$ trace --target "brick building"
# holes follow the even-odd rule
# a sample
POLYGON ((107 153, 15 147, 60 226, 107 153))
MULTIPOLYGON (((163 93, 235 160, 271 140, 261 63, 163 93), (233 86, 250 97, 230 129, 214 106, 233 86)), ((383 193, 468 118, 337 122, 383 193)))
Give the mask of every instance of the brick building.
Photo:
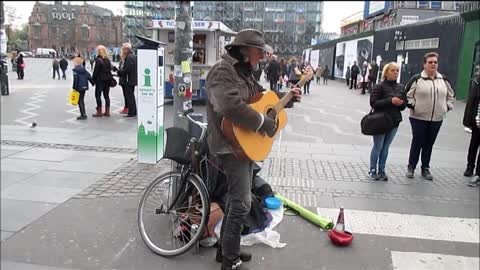
POLYGON ((94 50, 96 46, 101 44, 108 48, 120 47, 122 43, 122 22, 120 16, 114 16, 113 12, 107 9, 87 4, 85 0, 84 5, 78 5, 62 4, 62 1, 55 1, 54 4, 44 4, 36 1, 29 19, 29 45, 31 50, 35 50, 38 48, 54 48, 59 54, 66 53, 80 53, 87 55, 94 50))

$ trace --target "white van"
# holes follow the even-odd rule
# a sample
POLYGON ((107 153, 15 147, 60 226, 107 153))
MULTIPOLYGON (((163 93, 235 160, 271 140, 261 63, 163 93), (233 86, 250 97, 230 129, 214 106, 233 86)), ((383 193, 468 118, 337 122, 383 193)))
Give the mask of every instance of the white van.
POLYGON ((51 58, 51 57, 56 55, 56 51, 54 49, 50 48, 37 48, 35 56, 38 57, 44 57, 51 58))

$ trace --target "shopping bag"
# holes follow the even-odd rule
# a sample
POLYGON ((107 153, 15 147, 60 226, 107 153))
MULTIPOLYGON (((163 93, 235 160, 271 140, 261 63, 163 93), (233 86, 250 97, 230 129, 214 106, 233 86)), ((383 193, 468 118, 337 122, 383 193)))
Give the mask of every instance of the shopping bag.
POLYGON ((75 106, 78 105, 79 97, 80 97, 80 93, 77 91, 73 89, 72 89, 69 94, 69 100, 70 104, 75 106))

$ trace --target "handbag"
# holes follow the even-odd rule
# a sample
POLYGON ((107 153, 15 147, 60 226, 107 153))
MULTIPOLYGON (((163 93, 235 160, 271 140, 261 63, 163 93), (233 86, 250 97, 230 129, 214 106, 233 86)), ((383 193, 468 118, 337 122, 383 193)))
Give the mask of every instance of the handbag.
POLYGON ((18 66, 23 69, 25 68, 25 63, 22 63, 18 66))
POLYGON ((75 106, 78 105, 79 97, 80 97, 80 93, 74 89, 72 89, 69 94, 69 100, 70 104, 75 106))
POLYGON ((386 133, 394 128, 394 124, 391 116, 387 112, 381 111, 376 111, 372 108, 369 114, 364 116, 361 121, 361 130, 362 134, 367 135, 378 135, 386 133))
POLYGON ((116 81, 114 77, 113 79, 113 75, 110 82, 110 87, 115 87, 117 85, 117 81, 116 81))

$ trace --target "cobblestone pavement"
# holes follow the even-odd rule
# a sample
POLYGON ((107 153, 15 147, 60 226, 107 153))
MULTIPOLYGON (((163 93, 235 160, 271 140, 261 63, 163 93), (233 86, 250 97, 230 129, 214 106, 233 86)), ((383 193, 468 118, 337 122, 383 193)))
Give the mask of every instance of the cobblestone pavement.
POLYGON ((94 146, 78 145, 70 144, 48 143, 21 141, 5 140, 1 140, 0 144, 3 145, 22 146, 31 147, 47 148, 56 149, 83 151, 106 152, 117 153, 135 153, 138 151, 135 149, 124 148, 112 147, 100 147, 94 146))
MULTIPOLYGON (((366 163, 342 162, 315 160, 281 159, 270 158, 266 160, 262 165, 262 170, 259 175, 263 177, 271 184, 274 189, 306 207, 318 207, 318 196, 346 197, 357 198, 397 200, 404 200, 414 202, 425 202, 459 204, 478 204, 478 198, 465 198, 460 196, 430 195, 419 195, 404 193, 399 193, 387 189, 382 191, 369 190, 371 191, 359 190, 352 187, 336 187, 330 182, 346 183, 374 183, 365 176, 366 163)), ((137 159, 131 159, 125 165, 109 174, 74 197, 76 199, 84 198, 91 199, 102 197, 140 196, 146 187, 159 175, 172 169, 170 161, 163 161, 156 165, 138 164, 137 159)), ((461 170, 433 168, 435 180, 427 182, 417 177, 417 179, 408 179, 404 177, 406 170, 403 166, 390 166, 387 172, 390 180, 385 184, 392 185, 411 186, 413 190, 417 185, 428 185, 440 190, 447 191, 452 189, 463 190, 468 190, 463 181, 459 181, 457 176, 461 174, 461 170)))

